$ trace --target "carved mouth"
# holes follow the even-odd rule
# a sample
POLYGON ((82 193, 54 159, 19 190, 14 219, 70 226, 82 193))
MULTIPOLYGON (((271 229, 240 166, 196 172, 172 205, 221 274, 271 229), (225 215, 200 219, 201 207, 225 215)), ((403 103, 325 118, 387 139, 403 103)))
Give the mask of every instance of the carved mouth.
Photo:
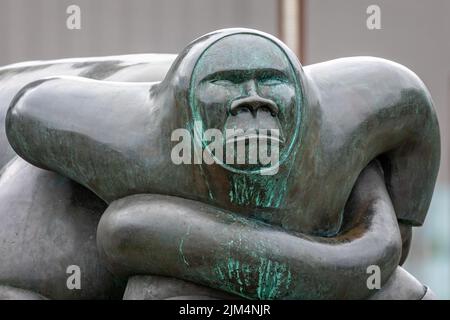
POLYGON ((256 146, 262 144, 272 145, 272 143, 278 144, 279 147, 282 147, 285 143, 283 138, 278 135, 269 135, 258 133, 253 133, 247 134, 239 134, 230 136, 226 138, 225 144, 231 144, 245 142, 245 145, 256 146))

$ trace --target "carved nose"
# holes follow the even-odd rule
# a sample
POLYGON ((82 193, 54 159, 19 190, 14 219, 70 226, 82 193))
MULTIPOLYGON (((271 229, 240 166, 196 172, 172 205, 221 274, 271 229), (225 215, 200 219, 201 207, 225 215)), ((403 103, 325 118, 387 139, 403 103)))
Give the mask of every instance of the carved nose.
POLYGON ((259 109, 264 110, 271 113, 272 116, 277 116, 279 110, 277 105, 271 100, 267 99, 257 96, 253 96, 249 97, 238 99, 232 102, 230 109, 231 114, 235 116, 241 111, 250 111, 255 117, 259 109))

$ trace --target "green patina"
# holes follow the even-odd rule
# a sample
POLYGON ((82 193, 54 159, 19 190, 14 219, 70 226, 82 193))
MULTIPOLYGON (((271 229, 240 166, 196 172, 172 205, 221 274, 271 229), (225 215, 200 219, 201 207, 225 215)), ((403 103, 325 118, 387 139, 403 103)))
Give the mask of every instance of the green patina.
POLYGON ((251 264, 237 260, 230 256, 222 265, 219 265, 214 268, 220 282, 220 287, 229 292, 233 292, 239 295, 247 298, 266 299, 276 299, 282 296, 290 288, 292 281, 292 276, 288 266, 282 263, 268 259, 263 257, 259 257, 259 263, 251 264))
POLYGON ((187 231, 185 235, 181 238, 179 246, 179 254, 181 258, 182 259, 184 264, 189 267, 189 265, 188 261, 187 261, 183 251, 184 242, 186 238, 190 235, 191 229, 191 225, 189 225, 187 229, 187 231))
POLYGON ((231 180, 229 194, 230 201, 239 205, 243 205, 245 206, 252 205, 263 208, 279 208, 284 201, 287 189, 287 177, 277 177, 257 175, 241 175, 235 174, 231 176, 231 180))
POLYGON ((258 273, 259 275, 258 280, 257 295, 259 299, 274 299, 279 298, 280 294, 285 290, 289 289, 291 282, 291 273, 288 267, 284 264, 277 262, 261 257, 260 259, 260 263, 258 267, 258 273))

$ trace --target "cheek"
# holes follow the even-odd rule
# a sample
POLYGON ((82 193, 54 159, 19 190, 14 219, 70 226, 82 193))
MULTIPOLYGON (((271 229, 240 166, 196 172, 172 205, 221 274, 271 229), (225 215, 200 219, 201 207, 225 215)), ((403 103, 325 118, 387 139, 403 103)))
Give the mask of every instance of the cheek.
POLYGON ((295 88, 290 85, 279 85, 275 86, 267 86, 260 89, 260 95, 265 98, 269 99, 275 102, 280 109, 280 113, 279 116, 281 121, 287 119, 291 121, 295 116, 296 112, 295 107, 295 88))
POLYGON ((204 129, 214 128, 221 129, 226 120, 227 112, 227 107, 230 101, 235 95, 232 88, 228 88, 211 84, 203 84, 198 87, 195 95, 196 103, 204 122, 207 127, 204 129))
POLYGON ((269 86, 260 91, 261 96, 265 98, 270 99, 276 103, 280 110, 278 117, 282 131, 284 136, 287 140, 286 142, 288 143, 295 133, 296 121, 295 121, 297 113, 296 106, 296 92, 294 87, 290 85, 280 85, 276 86, 269 86))

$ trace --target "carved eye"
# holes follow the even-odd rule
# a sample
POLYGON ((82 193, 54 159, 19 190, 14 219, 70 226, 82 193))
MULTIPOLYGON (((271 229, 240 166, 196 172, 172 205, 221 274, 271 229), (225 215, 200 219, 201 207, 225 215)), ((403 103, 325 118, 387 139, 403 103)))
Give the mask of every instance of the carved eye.
POLYGON ((235 85, 232 81, 224 79, 215 79, 210 82, 216 85, 223 86, 231 86, 235 85))
POLYGON ((280 85, 285 83, 287 82, 283 79, 277 78, 264 78, 259 81, 262 85, 269 86, 273 86, 280 85))

